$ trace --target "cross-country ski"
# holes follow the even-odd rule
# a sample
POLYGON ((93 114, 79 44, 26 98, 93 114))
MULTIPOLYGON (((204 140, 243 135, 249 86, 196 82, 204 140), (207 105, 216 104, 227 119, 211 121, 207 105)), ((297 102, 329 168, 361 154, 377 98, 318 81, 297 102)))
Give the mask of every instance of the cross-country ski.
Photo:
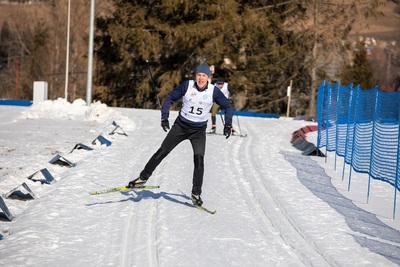
POLYGON ((203 206, 194 205, 194 204, 187 202, 185 202, 185 206, 186 205, 190 207, 196 208, 202 211, 204 211, 211 214, 215 214, 216 212, 216 210, 213 211, 208 209, 203 206))
POLYGON ((160 187, 161 186, 143 186, 132 188, 124 186, 120 187, 111 188, 97 191, 88 192, 92 195, 95 195, 111 193, 118 192, 124 192, 136 190, 147 190, 156 189, 160 187))
MULTIPOLYGON (((211 135, 216 135, 225 136, 224 134, 210 131, 206 132, 206 134, 211 135)), ((231 134, 231 137, 247 137, 247 134, 238 134, 234 133, 236 134, 231 134)))

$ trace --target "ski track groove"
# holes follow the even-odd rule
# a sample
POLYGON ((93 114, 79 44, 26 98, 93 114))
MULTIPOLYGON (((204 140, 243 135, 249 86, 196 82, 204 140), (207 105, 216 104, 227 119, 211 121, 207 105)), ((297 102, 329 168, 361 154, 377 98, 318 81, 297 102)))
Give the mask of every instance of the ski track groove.
MULTIPOLYGON (((252 134, 256 134, 258 129, 252 129, 251 134, 247 136, 246 141, 240 144, 243 157, 239 161, 244 178, 249 184, 243 187, 247 192, 242 192, 242 194, 247 194, 257 208, 256 212, 261 215, 262 218, 267 227, 272 226, 278 233, 283 242, 291 248, 294 257, 296 257, 306 266, 323 266, 332 265, 315 246, 309 243, 301 232, 281 210, 279 204, 275 200, 273 195, 267 185, 263 182, 264 178, 262 173, 259 169, 257 162, 252 153, 252 147, 254 147, 252 134), (242 171, 247 163, 250 167, 246 168, 253 171, 250 173, 246 173, 242 171), (291 229, 290 233, 287 229, 291 229)), ((235 155, 240 155, 236 153, 235 155)))
MULTIPOLYGON (((244 166, 249 162, 243 160, 249 158, 248 153, 249 148, 252 144, 253 137, 249 134, 245 141, 241 139, 242 142, 235 144, 235 148, 231 149, 234 151, 229 153, 231 155, 239 155, 235 159, 235 163, 234 165, 237 173, 238 171, 245 180, 246 181, 241 183, 241 186, 238 186, 242 198, 246 200, 246 202, 251 202, 247 205, 250 207, 256 207, 250 211, 255 215, 252 217, 260 218, 263 224, 267 230, 262 231, 266 239, 270 239, 272 235, 275 239, 278 238, 280 243, 287 245, 292 248, 282 237, 278 228, 274 224, 272 220, 262 208, 257 198, 254 194, 254 189, 253 185, 249 179, 255 175, 246 174, 246 169, 252 169, 244 166), (242 160, 239 159, 239 156, 243 154, 244 151, 245 157, 240 157, 242 160), (245 146, 244 150, 241 148, 245 146)), ((291 255, 298 264, 302 263, 299 257, 294 253, 291 255)), ((289 262, 288 258, 286 262, 289 262)))
POLYGON ((129 216, 127 220, 127 225, 125 226, 125 230, 124 232, 125 238, 123 238, 124 244, 123 242, 122 249, 122 259, 121 266, 130 266, 130 264, 132 260, 130 257, 127 257, 132 254, 131 253, 134 241, 134 233, 135 225, 137 214, 135 211, 135 206, 133 205, 129 208, 128 213, 129 211, 129 216))
MULTIPOLYGON (((158 201, 154 200, 146 201, 145 195, 147 191, 132 191, 131 193, 134 200, 131 204, 129 211, 128 223, 125 227, 122 258, 123 258, 121 266, 138 266, 135 262, 136 257, 143 257, 144 255, 138 255, 134 252, 138 248, 145 246, 145 251, 147 251, 147 266, 159 266, 159 260, 157 244, 157 229, 158 207, 158 201), (135 201, 135 199, 141 199, 141 201, 135 201)), ((140 141, 142 137, 135 136, 128 147, 140 147, 140 141)), ((147 148, 135 151, 135 154, 141 152, 136 161, 147 157, 148 152, 147 148)), ((143 119, 137 122, 139 128, 144 125, 143 117, 140 117, 143 119)), ((162 173, 162 169, 165 168, 161 162, 157 171, 162 173)), ((134 175, 138 175, 140 170, 135 170, 134 175)), ((149 138, 149 136, 145 136, 142 138, 149 138)), ((156 179, 152 179, 153 182, 156 179)))
MULTIPOLYGON (((122 266, 136 266, 135 261, 136 257, 142 257, 145 255, 138 255, 135 251, 139 251, 141 247, 145 246, 145 248, 147 259, 147 266, 159 266, 158 261, 156 245, 156 236, 154 228, 156 217, 157 219, 157 203, 154 201, 148 201, 143 205, 139 205, 135 202, 129 210, 129 216, 127 220, 128 222, 125 228, 124 236, 125 236, 123 247, 123 259, 122 266), (133 258, 129 256, 133 254, 133 258)), ((139 195, 147 193, 143 191, 138 192, 136 197, 142 197, 139 195)))
POLYGON ((158 259, 157 237, 156 232, 157 226, 158 206, 158 201, 149 201, 152 203, 150 211, 151 211, 150 221, 148 224, 148 234, 150 238, 148 238, 148 246, 149 262, 149 266, 159 266, 158 259))

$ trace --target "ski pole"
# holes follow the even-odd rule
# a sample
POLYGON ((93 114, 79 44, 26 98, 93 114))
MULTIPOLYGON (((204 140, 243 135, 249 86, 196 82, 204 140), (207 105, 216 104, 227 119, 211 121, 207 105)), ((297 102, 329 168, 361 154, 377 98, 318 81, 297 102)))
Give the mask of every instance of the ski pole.
POLYGON ((156 87, 155 88, 155 84, 151 70, 151 68, 148 60, 146 60, 148 67, 149 73, 151 78, 153 90, 156 94, 157 98, 157 102, 161 110, 161 108, 160 99, 159 99, 156 87))
POLYGON ((242 134, 240 126, 238 113, 236 112, 237 121, 239 130, 239 134, 242 134))

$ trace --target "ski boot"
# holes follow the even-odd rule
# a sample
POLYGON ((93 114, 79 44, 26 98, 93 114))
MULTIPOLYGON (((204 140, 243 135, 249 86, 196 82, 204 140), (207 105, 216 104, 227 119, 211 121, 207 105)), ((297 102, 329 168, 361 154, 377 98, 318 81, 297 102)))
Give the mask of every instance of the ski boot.
POLYGON ((145 180, 140 177, 135 179, 131 181, 130 181, 127 187, 130 188, 137 188, 143 186, 144 186, 144 184, 148 181, 146 180, 145 180))
POLYGON ((192 199, 193 205, 198 206, 202 206, 203 202, 200 196, 201 195, 196 195, 192 193, 191 197, 192 199))
POLYGON ((212 125, 211 132, 212 133, 216 133, 216 125, 212 125))

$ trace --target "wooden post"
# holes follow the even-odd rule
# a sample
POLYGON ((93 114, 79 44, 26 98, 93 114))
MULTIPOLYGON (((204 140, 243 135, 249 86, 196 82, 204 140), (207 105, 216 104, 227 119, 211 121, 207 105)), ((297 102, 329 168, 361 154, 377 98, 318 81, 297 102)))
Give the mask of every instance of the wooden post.
POLYGON ((16 62, 16 98, 14 99, 18 99, 18 76, 19 72, 18 74, 19 70, 19 60, 17 57, 16 62))
POLYGON ((288 102, 287 107, 287 112, 286 117, 289 117, 290 106, 291 98, 292 81, 293 80, 290 80, 290 84, 288 88, 287 89, 288 102))

